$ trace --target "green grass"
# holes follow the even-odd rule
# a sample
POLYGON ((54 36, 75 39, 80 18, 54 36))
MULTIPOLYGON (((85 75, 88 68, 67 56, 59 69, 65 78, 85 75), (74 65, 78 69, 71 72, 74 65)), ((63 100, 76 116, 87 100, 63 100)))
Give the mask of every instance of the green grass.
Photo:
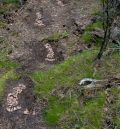
POLYGON ((80 80, 83 78, 88 77, 93 77, 93 72, 92 61, 94 58, 96 54, 96 51, 90 51, 92 52, 87 51, 77 56, 74 56, 65 61, 64 63, 57 65, 53 68, 45 72, 35 72, 32 76, 36 82, 35 92, 39 97, 39 95, 42 97, 47 97, 49 101, 49 105, 46 111, 45 115, 45 119, 49 125, 54 125, 58 124, 61 117, 61 114, 64 114, 69 107, 74 102, 71 100, 76 100, 73 96, 71 99, 69 95, 64 98, 64 100, 59 100, 61 97, 58 92, 57 98, 58 99, 52 99, 52 102, 51 99, 52 96, 50 95, 53 90, 58 87, 73 88, 78 82, 80 80))
POLYGON ((98 21, 94 23, 87 26, 85 30, 88 31, 92 31, 98 28, 98 29, 102 29, 103 28, 103 24, 102 21, 98 21))
POLYGON ((5 4, 1 5, 0 6, 0 14, 4 14, 13 10, 18 9, 20 5, 19 4, 18 0, 4 0, 3 3, 5 4))
POLYGON ((72 87, 81 79, 85 77, 93 77, 93 72, 92 61, 93 59, 96 55, 96 51, 90 52, 88 51, 84 52, 84 53, 77 56, 74 56, 70 58, 63 63, 55 66, 55 67, 51 69, 46 72, 36 72, 33 74, 33 78, 37 81, 37 85, 35 91, 36 93, 41 94, 48 94, 54 88, 58 86, 61 86, 72 87))
POLYGON ((18 79, 18 75, 13 71, 15 70, 11 70, 1 75, 0 76, 0 99, 4 94, 4 93, 6 82, 8 79, 18 79))
POLYGON ((99 95, 97 99, 97 97, 93 99, 88 101, 85 105, 80 112, 81 112, 81 116, 80 116, 83 122, 83 127, 87 129, 92 129, 90 128, 96 129, 100 129, 102 124, 103 115, 104 113, 102 112, 105 104, 106 97, 103 93, 102 95, 99 95))
POLYGON ((98 38, 94 39, 93 35, 90 33, 93 31, 98 28, 98 29, 102 29, 103 27, 102 22, 100 21, 95 22, 97 23, 93 23, 89 25, 85 28, 85 32, 83 33, 81 39, 82 37, 82 39, 85 43, 89 43, 96 42, 96 45, 101 44, 102 40, 102 38, 98 38))
POLYGON ((70 34, 66 31, 62 32, 64 33, 56 32, 54 33, 49 37, 46 39, 50 42, 57 42, 61 39, 67 38, 69 35, 70 34))
POLYGON ((8 61, 1 62, 0 60, 0 68, 12 69, 15 68, 19 67, 20 65, 15 62, 7 60, 8 61))
POLYGON ((8 4, 12 4, 10 3, 15 4, 19 3, 19 0, 3 0, 3 3, 8 4))
POLYGON ((7 24, 5 22, 1 21, 0 22, 0 29, 3 28, 5 28, 7 24))
POLYGON ((44 115, 45 115, 45 119, 49 125, 54 125, 58 124, 58 122, 60 118, 62 115, 62 114, 65 110, 65 106, 64 105, 60 103, 59 98, 51 96, 53 97, 49 98, 49 106, 44 115))
POLYGON ((93 41, 93 37, 91 33, 89 31, 85 31, 81 38, 82 38, 82 40, 86 43, 91 43, 93 41))
POLYGON ((103 76, 103 77, 107 77, 105 76, 109 75, 113 73, 117 73, 115 74, 120 73, 120 55, 117 53, 116 53, 114 54, 109 57, 105 57, 104 59, 104 63, 103 67, 99 70, 99 74, 103 76))
POLYGON ((3 53, 2 54, 0 53, 1 55, 0 55, 0 68, 4 68, 9 70, 10 69, 16 68, 19 67, 20 65, 17 63, 8 59, 3 53), (3 54, 3 55, 2 55, 3 54))
POLYGON ((71 102, 70 99, 67 101, 62 105, 63 100, 58 99, 51 104, 50 102, 50 104, 54 106, 49 106, 47 113, 45 117, 49 125, 58 125, 56 126, 61 128, 59 129, 66 129, 73 128, 77 127, 81 129, 81 128, 88 129, 100 129, 102 125, 102 121, 104 116, 104 113, 102 112, 105 105, 105 103, 106 97, 104 93, 101 93, 93 98, 84 100, 84 104, 82 105, 79 104, 79 101, 82 101, 82 98, 75 98, 76 93, 74 93, 72 94, 72 98, 71 102), (57 103, 55 102, 58 101, 57 103))
POLYGON ((10 45, 8 44, 4 38, 0 38, 0 46, 1 44, 0 53, 0 69, 4 69, 5 73, 0 73, 0 100, 2 96, 3 96, 6 83, 6 80, 11 79, 16 79, 18 78, 18 74, 17 76, 13 69, 17 68, 18 67, 20 66, 15 62, 13 61, 10 61, 8 58, 9 51, 11 51, 10 45))
POLYGON ((119 114, 120 108, 120 99, 119 101, 120 93, 120 88, 113 88, 111 89, 112 93, 112 95, 113 93, 116 99, 115 102, 112 106, 112 110, 115 111, 116 111, 116 115, 114 116, 112 121, 114 122, 112 123, 116 125, 116 129, 119 129, 120 127, 120 112, 119 114))
MULTIPOLYGON (((103 115, 102 111, 105 103, 105 93, 99 92, 97 96, 95 96, 90 99, 85 98, 83 105, 80 104, 80 102, 83 98, 81 96, 82 91, 76 91, 76 86, 81 79, 88 77, 93 78, 94 69, 93 68, 93 59, 95 58, 98 51, 96 50, 93 50, 89 51, 85 51, 77 56, 73 56, 69 58, 61 64, 56 65, 52 68, 47 71, 41 72, 43 71, 38 71, 33 73, 32 77, 35 81, 36 82, 36 86, 34 92, 41 98, 46 98, 48 101, 48 105, 44 113, 44 118, 47 124, 52 126, 56 126, 60 128, 61 129, 68 129, 77 127, 83 129, 81 128, 88 129, 100 129, 102 124, 103 115)), ((94 77, 99 79, 101 78, 105 78, 107 74, 108 75, 109 75, 114 72, 119 73, 120 71, 120 66, 119 68, 120 60, 120 56, 116 54, 115 54, 110 57, 105 57, 103 66, 97 70, 97 72, 94 77)))
POLYGON ((12 49, 9 43, 7 43, 7 42, 4 38, 0 38, 0 43, 1 47, 0 52, 0 68, 12 69, 20 66, 16 63, 17 62, 11 61, 9 60, 8 56, 10 51, 12 51, 12 49))

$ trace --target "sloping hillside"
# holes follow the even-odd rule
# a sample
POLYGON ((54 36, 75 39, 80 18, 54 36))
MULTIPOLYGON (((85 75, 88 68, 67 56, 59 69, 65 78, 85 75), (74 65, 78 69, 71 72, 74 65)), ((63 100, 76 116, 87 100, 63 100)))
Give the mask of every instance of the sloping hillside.
POLYGON ((119 51, 107 51, 101 61, 94 61, 102 41, 103 31, 100 12, 101 11, 100 4, 97 0, 27 0, 24 5, 20 6, 19 1, 11 0, 5 0, 5 2, 1 2, 0 7, 0 82, 0 128, 3 129, 120 129, 120 121, 119 116, 120 104, 119 100, 120 92, 119 88, 120 84, 120 60, 119 51), (78 83, 85 78, 95 79, 98 82, 83 86, 78 83))

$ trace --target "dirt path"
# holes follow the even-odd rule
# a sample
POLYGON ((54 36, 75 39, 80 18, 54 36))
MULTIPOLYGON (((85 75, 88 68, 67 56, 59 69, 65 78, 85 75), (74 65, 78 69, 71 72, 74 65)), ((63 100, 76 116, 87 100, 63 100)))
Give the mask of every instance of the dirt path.
POLYGON ((30 78, 28 77, 24 77, 17 81, 12 81, 12 80, 8 82, 6 93, 4 99, 3 104, 0 115, 0 128, 3 129, 39 129, 43 129, 44 125, 41 118, 41 112, 42 108, 40 103, 37 103, 35 96, 33 93, 34 84, 30 78))
MULTIPOLYGON (((11 52, 10 57, 12 60, 16 60, 21 64, 29 71, 31 71, 31 69, 35 69, 43 67, 49 67, 51 66, 44 64, 45 60, 40 60, 35 58, 36 55, 40 57, 41 58, 46 55, 47 56, 46 52, 42 55, 39 51, 38 46, 41 48, 40 51, 48 51, 49 50, 45 50, 44 45, 40 45, 38 44, 42 44, 41 41, 42 40, 47 38, 55 33, 61 33, 61 34, 67 31, 69 33, 69 37, 65 40, 60 41, 54 43, 58 45, 55 45, 57 46, 51 49, 56 49, 56 53, 63 55, 66 59, 67 55, 69 43, 70 44, 80 43, 75 39, 79 39, 78 38, 77 36, 73 34, 76 30, 76 24, 82 28, 87 24, 89 24, 92 17, 91 18, 91 13, 93 13, 93 7, 95 8, 97 4, 98 3, 94 0, 78 0, 69 0, 71 1, 65 0, 61 0, 63 1, 57 0, 50 1, 48 0, 30 0, 22 9, 14 13, 7 17, 9 21, 8 27, 6 29, 0 30, 0 34, 8 40, 12 46, 12 54, 11 52), (27 66, 30 62, 35 65, 27 66)), ((51 64, 51 61, 48 60, 47 64, 51 64)), ((48 43, 50 42, 46 42, 46 44, 48 43)), ((48 44, 51 45, 52 48, 52 44, 48 44)))
POLYGON ((48 129, 44 125, 42 118, 42 111, 44 102, 40 103, 40 100, 37 100, 33 92, 34 84, 32 80, 28 77, 24 76, 24 74, 31 72, 38 69, 41 70, 45 70, 53 65, 62 61, 67 57, 67 53, 70 42, 71 44, 74 40, 77 44, 76 37, 73 33, 76 29, 76 24, 83 27, 90 22, 92 9, 95 4, 96 0, 60 0, 29 0, 27 4, 20 10, 11 14, 5 19, 10 21, 6 29, 0 29, 0 35, 8 40, 12 48, 12 52, 9 54, 10 59, 14 60, 21 64, 20 68, 16 70, 18 73, 22 73, 23 77, 16 81, 12 80, 7 82, 7 87, 4 99, 2 104, 0 107, 0 128, 3 129, 48 129), (48 40, 42 40, 51 36, 54 32, 61 33, 68 31, 70 35, 67 39, 62 39, 58 41, 49 42, 48 40))

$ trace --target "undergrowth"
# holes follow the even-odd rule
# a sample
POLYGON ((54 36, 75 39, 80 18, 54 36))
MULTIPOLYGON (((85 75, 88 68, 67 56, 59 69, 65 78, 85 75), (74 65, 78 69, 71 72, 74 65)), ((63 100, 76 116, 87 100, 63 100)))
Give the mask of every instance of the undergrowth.
POLYGON ((0 38, 0 68, 4 68, 9 69, 15 68, 19 66, 16 62, 9 60, 8 55, 9 57, 9 53, 13 50, 12 49, 10 45, 4 38, 0 38))
POLYGON ((0 4, 0 14, 4 14, 8 13, 13 10, 17 9, 21 6, 20 5, 18 0, 3 0, 2 3, 4 4, 0 4))
POLYGON ((111 107, 114 112, 115 116, 113 116, 113 120, 112 121, 115 126, 116 129, 119 129, 120 127, 120 111, 119 113, 120 109, 120 99, 119 101, 120 93, 120 89, 118 88, 112 88, 112 90, 111 90, 113 94, 115 97, 115 101, 112 106, 113 107, 111 107))
POLYGON ((96 45, 100 45, 101 44, 103 39, 98 37, 99 38, 94 37, 91 32, 96 30, 97 29, 102 29, 103 28, 102 21, 98 21, 94 23, 92 23, 86 27, 83 34, 82 33, 81 39, 86 43, 93 43, 93 41, 96 45))
POLYGON ((15 4, 19 3, 19 0, 3 0, 3 3, 6 4, 12 4, 10 3, 15 4))
POLYGON ((19 66, 16 62, 9 60, 8 56, 10 51, 11 51, 11 47, 10 46, 8 42, 7 44, 7 41, 2 37, 0 37, 0 70, 4 71, 2 72, 0 72, 0 100, 4 94, 5 87, 6 85, 6 81, 9 79, 17 79, 18 77, 18 76, 13 69, 17 68, 19 66))
POLYGON ((33 78, 38 82, 35 91, 39 93, 40 94, 44 94, 48 93, 55 87, 60 86, 58 85, 63 86, 70 87, 74 86, 76 82, 85 77, 93 77, 93 71, 92 60, 95 56, 96 55, 96 51, 87 52, 87 51, 82 54, 80 54, 77 56, 71 57, 63 63, 55 66, 55 67, 51 69, 46 72, 36 72, 33 74, 33 78))
POLYGON ((62 32, 55 32, 49 37, 46 39, 50 42, 56 42, 60 40, 61 39, 63 39, 69 37, 69 33, 66 31, 62 32))
POLYGON ((85 96, 83 97, 80 89, 78 86, 78 82, 82 79, 87 77, 88 78, 93 78, 100 79, 105 78, 107 74, 109 74, 113 72, 119 73, 120 71, 119 67, 116 69, 115 63, 117 66, 119 61, 120 63, 120 58, 118 55, 114 55, 111 57, 105 57, 103 67, 97 69, 97 73, 93 76, 94 73, 93 62, 97 52, 97 50, 92 50, 90 51, 85 51, 82 53, 76 56, 71 57, 61 64, 59 64, 55 66, 49 70, 44 72, 36 71, 38 72, 33 73, 32 78, 35 80, 36 84, 35 91, 34 91, 40 98, 44 98, 48 100, 48 104, 47 108, 44 113, 44 118, 47 124, 52 126, 56 126, 62 129, 78 128, 83 129, 81 128, 88 129, 100 129, 102 125, 103 113, 103 109, 105 104, 105 100, 106 96, 104 91, 100 92, 96 95, 96 94, 90 98, 85 96), (76 89, 78 88, 79 90, 76 89))

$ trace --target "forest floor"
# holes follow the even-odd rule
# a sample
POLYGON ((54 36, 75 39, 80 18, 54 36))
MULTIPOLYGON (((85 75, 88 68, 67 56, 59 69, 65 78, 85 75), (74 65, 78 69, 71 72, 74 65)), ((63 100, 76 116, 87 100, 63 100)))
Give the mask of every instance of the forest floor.
POLYGON ((101 23, 97 21, 95 24, 93 22, 96 18, 95 14, 99 12, 100 6, 96 0, 52 0, 54 1, 46 0, 30 0, 20 8, 16 3, 1 4, 0 7, 0 129, 120 129, 120 99, 119 101, 120 94, 120 58, 119 53, 114 53, 108 56, 106 56, 99 62, 93 62, 98 52, 99 44, 94 44, 88 32, 97 28, 101 28, 101 23), (78 84, 83 78, 92 78, 102 80, 98 85, 98 87, 94 87, 89 89, 85 89, 78 84))

